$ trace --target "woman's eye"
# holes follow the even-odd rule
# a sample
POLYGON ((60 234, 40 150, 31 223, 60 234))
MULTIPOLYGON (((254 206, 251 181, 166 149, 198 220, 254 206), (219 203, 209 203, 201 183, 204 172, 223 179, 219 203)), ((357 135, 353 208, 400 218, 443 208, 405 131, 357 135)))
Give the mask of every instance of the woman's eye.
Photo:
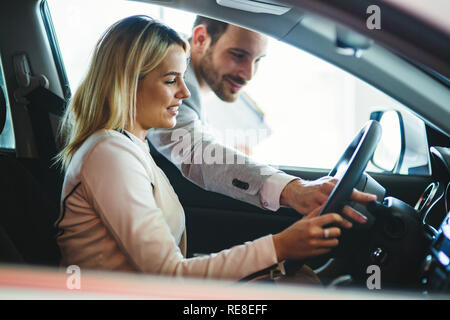
POLYGON ((176 83, 176 79, 172 79, 174 80, 169 80, 164 83, 168 84, 175 84, 176 83))

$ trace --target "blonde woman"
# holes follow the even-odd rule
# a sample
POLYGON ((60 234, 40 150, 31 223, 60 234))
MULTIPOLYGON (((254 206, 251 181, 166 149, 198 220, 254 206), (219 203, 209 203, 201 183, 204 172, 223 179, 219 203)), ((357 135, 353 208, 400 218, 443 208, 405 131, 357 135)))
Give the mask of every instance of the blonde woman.
POLYGON ((60 232, 57 239, 62 255, 62 265, 76 264, 82 268, 139 272, 175 276, 190 276, 238 280, 286 259, 303 259, 325 253, 338 244, 341 227, 351 227, 350 223, 337 214, 329 214, 318 217, 319 208, 279 234, 266 236, 209 256, 186 258, 185 215, 178 198, 165 175, 156 165, 151 156, 145 138, 149 128, 172 128, 176 123, 176 116, 181 102, 190 95, 183 79, 187 64, 188 44, 172 29, 145 16, 133 16, 119 21, 109 28, 97 44, 87 76, 78 88, 64 118, 63 127, 68 143, 58 156, 66 171, 62 199, 62 212, 57 222, 60 232), (336 227, 323 227, 332 224, 336 227))

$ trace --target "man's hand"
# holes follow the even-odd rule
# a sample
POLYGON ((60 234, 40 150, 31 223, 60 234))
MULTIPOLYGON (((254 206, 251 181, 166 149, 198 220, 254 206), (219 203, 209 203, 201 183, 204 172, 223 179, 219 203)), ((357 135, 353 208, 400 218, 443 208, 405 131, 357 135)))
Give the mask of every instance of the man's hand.
MULTIPOLYGON (((291 207, 302 214, 308 214, 316 208, 325 204, 330 194, 334 188, 338 180, 332 177, 327 176, 313 181, 308 181, 300 179, 296 179, 287 184, 283 190, 280 197, 280 204, 291 207)), ((371 194, 364 193, 354 189, 350 198, 351 201, 355 201, 363 204, 372 201, 376 201, 376 196, 371 194)), ((353 220, 360 223, 366 223, 367 218, 358 212, 346 205, 343 210, 342 213, 353 220)))

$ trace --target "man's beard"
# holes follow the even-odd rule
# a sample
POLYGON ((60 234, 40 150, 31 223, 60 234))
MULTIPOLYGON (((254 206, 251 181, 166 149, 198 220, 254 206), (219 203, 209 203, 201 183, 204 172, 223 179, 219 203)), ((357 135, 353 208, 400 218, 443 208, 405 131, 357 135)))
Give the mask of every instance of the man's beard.
POLYGON ((199 71, 200 75, 203 79, 208 85, 215 94, 222 100, 228 102, 233 102, 237 99, 238 95, 230 92, 230 89, 226 88, 225 83, 226 78, 230 78, 235 82, 242 85, 245 85, 245 80, 239 77, 234 77, 230 75, 225 75, 220 78, 219 74, 216 70, 213 64, 212 59, 212 48, 208 48, 207 52, 205 54, 201 59, 199 65, 199 71))

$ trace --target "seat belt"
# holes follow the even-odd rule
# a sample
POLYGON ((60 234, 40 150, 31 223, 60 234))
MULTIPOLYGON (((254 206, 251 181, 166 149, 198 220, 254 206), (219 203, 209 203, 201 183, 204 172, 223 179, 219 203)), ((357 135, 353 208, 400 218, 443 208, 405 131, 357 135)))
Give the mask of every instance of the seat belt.
POLYGON ((27 106, 31 122, 32 130, 34 135, 38 153, 40 166, 43 174, 42 181, 55 203, 59 203, 62 183, 62 176, 58 168, 54 163, 54 157, 57 155, 58 151, 50 119, 50 115, 62 116, 65 105, 65 101, 44 87, 37 87, 25 96, 29 102, 27 106))
POLYGON ((63 115, 63 111, 65 107, 65 101, 61 98, 49 90, 43 87, 37 87, 25 96, 29 102, 27 107, 31 122, 33 131, 35 137, 39 156, 41 163, 45 164, 49 164, 53 161, 53 157, 57 154, 57 148, 50 119, 50 115, 54 115, 60 117, 63 115))
POLYGON ((53 165, 54 161, 53 159, 58 152, 49 115, 62 116, 66 104, 65 100, 47 89, 49 85, 48 79, 43 75, 32 75, 28 59, 25 53, 19 53, 14 56, 13 60, 16 78, 19 87, 15 90, 14 95, 17 102, 26 106, 31 121, 32 131, 34 136, 39 158, 40 174, 37 178, 43 183, 52 199, 59 203, 60 191, 60 187, 62 184, 62 178, 58 168, 53 165))

